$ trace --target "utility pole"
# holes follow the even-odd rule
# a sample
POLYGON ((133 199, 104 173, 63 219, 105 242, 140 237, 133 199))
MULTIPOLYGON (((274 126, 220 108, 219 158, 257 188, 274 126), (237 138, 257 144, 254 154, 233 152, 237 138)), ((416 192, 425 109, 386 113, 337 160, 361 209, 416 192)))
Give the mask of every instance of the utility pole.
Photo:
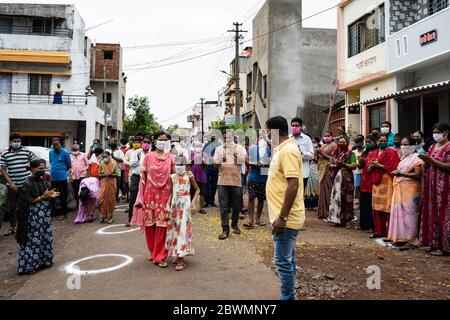
POLYGON ((241 25, 238 21, 232 24, 235 26, 235 30, 229 30, 227 31, 235 33, 235 89, 235 108, 236 124, 241 124, 241 118, 240 109, 241 105, 240 82, 240 33, 248 32, 240 29, 241 25))
POLYGON ((204 138, 204 100, 206 99, 202 98, 200 99, 201 101, 201 122, 202 142, 203 144, 204 138))
POLYGON ((103 100, 104 112, 104 122, 103 139, 102 144, 105 144, 105 148, 106 146, 107 128, 107 101, 106 88, 107 90, 106 75, 107 71, 106 66, 103 66, 103 72, 104 88, 103 97, 102 97, 104 101, 103 100))

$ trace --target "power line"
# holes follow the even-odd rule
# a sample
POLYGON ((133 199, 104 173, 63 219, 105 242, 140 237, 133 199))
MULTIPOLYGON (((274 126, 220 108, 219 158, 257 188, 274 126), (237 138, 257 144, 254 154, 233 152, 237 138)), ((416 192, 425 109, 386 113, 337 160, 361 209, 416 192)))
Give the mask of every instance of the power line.
POLYGON ((203 42, 207 42, 212 40, 224 38, 222 34, 221 36, 219 36, 208 38, 193 40, 188 41, 172 42, 165 43, 151 44, 128 46, 123 47, 123 49, 142 49, 155 48, 159 48, 177 46, 183 46, 202 43, 203 42))
MULTIPOLYGON (((288 28, 299 23, 317 16, 333 9, 338 8, 339 4, 333 6, 316 13, 312 15, 297 21, 291 23, 285 26, 281 27, 260 35, 251 39, 244 41, 240 43, 241 45, 260 38, 271 34, 288 28)), ((210 52, 196 56, 181 60, 165 64, 147 67, 140 69, 135 69, 138 71, 144 70, 164 67, 173 65, 193 60, 214 54, 233 47, 234 46, 228 46, 221 49, 210 52)))

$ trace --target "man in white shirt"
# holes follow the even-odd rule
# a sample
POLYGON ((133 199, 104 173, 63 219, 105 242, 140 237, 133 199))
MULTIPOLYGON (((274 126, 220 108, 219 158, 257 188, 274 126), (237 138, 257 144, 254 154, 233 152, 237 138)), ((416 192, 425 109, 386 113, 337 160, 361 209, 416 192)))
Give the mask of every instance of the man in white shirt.
POLYGON ((315 153, 312 141, 310 137, 303 133, 303 123, 302 119, 298 118, 294 118, 291 122, 291 133, 297 144, 301 153, 303 162, 303 167, 302 165, 303 170, 304 188, 306 188, 310 175, 310 163, 314 158, 315 153))
POLYGON ((135 136, 132 141, 132 145, 133 149, 128 151, 124 159, 124 163, 130 167, 130 171, 129 192, 130 192, 129 199, 129 207, 128 211, 129 217, 129 223, 125 226, 130 227, 130 223, 133 216, 133 212, 139 189, 139 185, 141 172, 141 168, 144 162, 146 155, 150 152, 151 146, 151 137, 145 137, 142 141, 142 137, 138 136, 135 136))

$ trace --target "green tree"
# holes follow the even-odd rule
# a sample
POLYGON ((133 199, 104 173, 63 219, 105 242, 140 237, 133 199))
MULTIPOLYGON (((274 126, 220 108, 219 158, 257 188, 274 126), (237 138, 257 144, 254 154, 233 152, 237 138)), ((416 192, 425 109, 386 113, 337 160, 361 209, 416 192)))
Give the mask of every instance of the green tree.
POLYGON ((154 132, 162 129, 161 125, 157 121, 153 113, 151 113, 148 97, 143 97, 135 96, 128 100, 127 108, 131 111, 131 114, 127 115, 124 120, 124 135, 128 136, 132 136, 138 132, 141 132, 145 134, 150 134, 154 132))
POLYGON ((175 125, 170 125, 167 129, 166 131, 172 135, 176 132, 176 130, 180 128, 178 124, 173 124, 175 125))

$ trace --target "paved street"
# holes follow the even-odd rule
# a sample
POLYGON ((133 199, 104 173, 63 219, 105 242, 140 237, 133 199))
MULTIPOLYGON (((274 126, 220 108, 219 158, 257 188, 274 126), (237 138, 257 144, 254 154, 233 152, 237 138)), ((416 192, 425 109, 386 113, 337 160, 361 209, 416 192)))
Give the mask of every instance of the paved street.
MULTIPOLYGON (((272 265, 273 249, 269 228, 259 228, 250 232, 243 230, 242 236, 233 236, 223 243, 217 239, 220 229, 218 209, 211 210, 207 216, 196 215, 194 219, 194 235, 196 256, 187 258, 187 269, 181 273, 176 273, 171 265, 164 271, 147 261, 147 250, 144 237, 139 230, 128 233, 112 235, 100 235, 95 233, 106 225, 95 224, 76 226, 69 220, 54 223, 55 249, 55 267, 32 276, 20 277, 16 275, 17 246, 13 239, 0 237, 0 299, 176 299, 278 299, 278 281, 272 265), (64 269, 68 263, 88 257, 102 254, 120 254, 130 256, 134 261, 126 267, 110 272, 81 277, 81 290, 68 290, 67 285, 68 276, 64 269)), ((315 212, 308 212, 306 230, 301 233, 298 242, 298 298, 303 300, 340 299, 450 299, 450 257, 437 258, 429 256, 419 249, 405 252, 382 246, 369 239, 367 232, 336 228, 316 218, 315 212), (368 290, 366 286, 367 277, 366 268, 375 265, 381 268, 382 290, 368 290)), ((124 262, 123 258, 103 257, 79 263, 78 267, 84 270, 95 270, 113 267, 124 262)), ((116 212, 116 224, 125 223, 126 215, 121 207, 116 212)), ((105 232, 119 232, 128 230, 121 226, 115 226, 105 232)))
MULTIPOLYGON (((207 216, 196 215, 194 223, 194 244, 197 251, 196 256, 187 258, 187 269, 181 273, 175 272, 171 264, 168 269, 163 270, 147 261, 148 253, 144 237, 139 230, 129 233, 110 235, 97 235, 96 231, 107 225, 94 224, 77 226, 70 223, 72 219, 61 222, 54 222, 55 256, 55 266, 51 269, 40 272, 33 276, 19 277, 15 275, 17 247, 12 239, 0 238, 0 254, 2 262, 1 270, 0 299, 7 299, 148 299, 278 299, 278 281, 274 273, 251 248, 251 244, 235 236, 225 242, 219 242, 217 237, 220 233, 220 225, 217 211, 207 216), (86 257, 100 254, 122 254, 130 256, 133 260, 132 264, 116 271, 81 277, 81 290, 69 290, 66 285, 68 276, 64 270, 66 264, 86 257)), ((82 270, 91 270, 112 267, 123 262, 122 258, 108 257, 83 262, 78 265, 82 270)), ((126 215, 123 211, 125 206, 116 211, 116 223, 125 223, 126 215)), ((106 231, 116 232, 127 230, 119 226, 106 231)))

